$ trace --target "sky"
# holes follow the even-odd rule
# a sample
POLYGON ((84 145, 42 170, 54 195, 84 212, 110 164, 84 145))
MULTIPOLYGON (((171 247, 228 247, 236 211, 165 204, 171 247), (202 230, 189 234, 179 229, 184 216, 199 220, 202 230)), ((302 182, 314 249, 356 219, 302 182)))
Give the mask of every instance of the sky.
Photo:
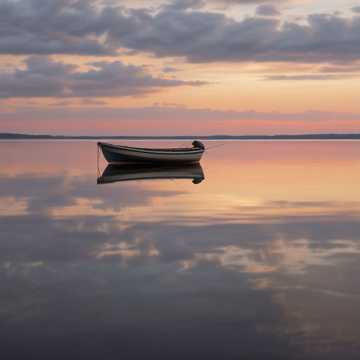
POLYGON ((360 1, 348 0, 156 0, 0 0, 0 132, 20 132, 24 133, 134 135, 267 134, 337 132, 360 132, 359 76, 360 72, 360 1))

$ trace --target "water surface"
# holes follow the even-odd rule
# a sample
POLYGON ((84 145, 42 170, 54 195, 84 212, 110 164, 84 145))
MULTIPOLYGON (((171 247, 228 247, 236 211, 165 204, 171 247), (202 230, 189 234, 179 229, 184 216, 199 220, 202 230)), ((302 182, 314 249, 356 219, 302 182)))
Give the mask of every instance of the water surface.
MULTIPOLYGON (((1 352, 5 359, 190 359, 354 359, 358 359, 360 352, 360 297, 359 282, 360 260, 360 142, 229 142, 224 146, 208 151, 201 164, 205 179, 197 185, 189 179, 171 179, 171 171, 167 179, 126 181, 97 185, 96 144, 92 142, 1 142, 0 147, 0 334, 1 352)), ((101 160, 100 171, 107 165, 101 160)), ((141 146, 155 144, 142 142, 141 146)))

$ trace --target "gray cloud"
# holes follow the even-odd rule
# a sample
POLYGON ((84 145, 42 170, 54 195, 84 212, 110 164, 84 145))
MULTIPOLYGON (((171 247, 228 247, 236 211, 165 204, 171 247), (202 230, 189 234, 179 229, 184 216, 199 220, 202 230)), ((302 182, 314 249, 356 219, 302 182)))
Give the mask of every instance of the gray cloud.
POLYGON ((238 5, 254 5, 261 4, 265 5, 274 2, 274 3, 285 2, 290 0, 174 0, 169 2, 167 6, 168 8, 180 10, 187 9, 198 9, 203 7, 207 5, 223 6, 238 5))
POLYGON ((207 3, 218 5, 226 6, 237 5, 256 5, 260 4, 281 3, 291 2, 291 0, 209 0, 211 1, 207 1, 207 3))
POLYGON ((346 79, 351 77, 352 79, 353 75, 343 75, 321 74, 303 74, 301 75, 273 75, 265 77, 265 80, 272 81, 292 81, 290 82, 297 81, 324 81, 337 80, 346 79))
POLYGON ((56 0, 52 1, 42 0, 19 0, 15 1, 1 0, 0 5, 0 53, 11 54, 72 54, 91 55, 111 54, 115 52, 106 42, 106 26, 104 21, 107 16, 107 7, 102 11, 96 9, 94 0, 87 1, 81 0, 56 0), (100 40, 98 36, 105 36, 105 40, 100 40))
POLYGON ((17 69, 12 72, 8 72, 0 73, 0 98, 31 97, 104 97, 125 96, 143 94, 164 87, 171 87, 185 85, 201 85, 201 82, 188 82, 171 79, 157 78, 150 75, 140 66, 126 65, 119 61, 111 62, 98 62, 90 64, 91 69, 84 71, 79 70, 76 66, 65 64, 51 60, 50 58, 41 56, 34 56, 27 58, 25 70, 17 69))
POLYGON ((270 17, 274 16, 278 16, 281 14, 279 10, 275 5, 271 4, 260 4, 256 9, 256 14, 262 16, 270 16, 270 17))
POLYGON ((350 64, 340 64, 328 65, 322 66, 319 70, 320 73, 359 73, 360 71, 360 64, 356 63, 350 64))
POLYGON ((200 8, 206 5, 206 2, 203 0, 174 0, 167 5, 166 4, 166 8, 174 10, 197 9, 200 8))
MULTIPOLYGON (((59 0, 51 2, 43 0, 19 0, 17 1, 3 1, 0 6, 0 20, 2 36, 0 40, 0 53, 13 54, 49 54, 53 53, 94 54, 114 54, 122 47, 133 51, 146 52, 162 57, 182 57, 191 62, 236 62, 247 61, 270 62, 325 62, 354 61, 360 58, 360 18, 356 15, 347 18, 336 15, 317 14, 308 16, 306 24, 290 21, 283 23, 276 19, 260 17, 246 18, 242 20, 235 20, 220 12, 208 12, 204 8, 187 12, 186 8, 200 6, 197 0, 189 0, 185 3, 177 1, 156 11, 149 9, 129 9, 113 5, 96 6, 94 1, 76 0, 59 0)), ((256 1, 246 1, 246 3, 259 3, 256 1)))
POLYGON ((173 73, 178 71, 179 70, 175 67, 169 66, 165 66, 162 70, 163 73, 173 73))
POLYGON ((353 61, 358 59, 360 55, 360 17, 346 18, 334 15, 312 15, 308 17, 306 25, 292 22, 286 22, 282 25, 277 19, 263 18, 249 18, 239 21, 230 18, 220 13, 211 13, 203 11, 188 12, 169 9, 165 9, 153 16, 145 11, 131 12, 126 16, 131 26, 125 29, 113 29, 111 36, 124 46, 134 50, 150 52, 158 56, 176 56, 185 57, 189 62, 243 61, 250 61, 269 62, 273 61, 305 62, 314 63, 318 62, 353 61), (134 26, 141 22, 142 26, 134 26))

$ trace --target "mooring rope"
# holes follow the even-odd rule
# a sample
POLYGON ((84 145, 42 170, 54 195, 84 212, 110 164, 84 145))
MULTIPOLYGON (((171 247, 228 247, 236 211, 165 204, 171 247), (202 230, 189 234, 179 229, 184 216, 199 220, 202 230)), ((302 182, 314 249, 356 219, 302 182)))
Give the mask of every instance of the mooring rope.
POLYGON ((222 144, 218 144, 210 147, 206 147, 206 150, 210 150, 221 147, 226 145, 228 144, 224 143, 222 144))
POLYGON ((100 158, 100 145, 101 144, 97 143, 97 178, 101 177, 100 176, 100 168, 99 164, 100 158))

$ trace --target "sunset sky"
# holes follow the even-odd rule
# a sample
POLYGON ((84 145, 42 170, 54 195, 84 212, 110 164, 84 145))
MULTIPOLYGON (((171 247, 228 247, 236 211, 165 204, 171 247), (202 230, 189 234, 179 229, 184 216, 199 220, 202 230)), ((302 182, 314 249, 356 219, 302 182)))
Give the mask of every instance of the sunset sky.
POLYGON ((0 0, 0 132, 130 135, 261 134, 336 132, 360 132, 360 1, 348 0, 168 0, 0 0))

